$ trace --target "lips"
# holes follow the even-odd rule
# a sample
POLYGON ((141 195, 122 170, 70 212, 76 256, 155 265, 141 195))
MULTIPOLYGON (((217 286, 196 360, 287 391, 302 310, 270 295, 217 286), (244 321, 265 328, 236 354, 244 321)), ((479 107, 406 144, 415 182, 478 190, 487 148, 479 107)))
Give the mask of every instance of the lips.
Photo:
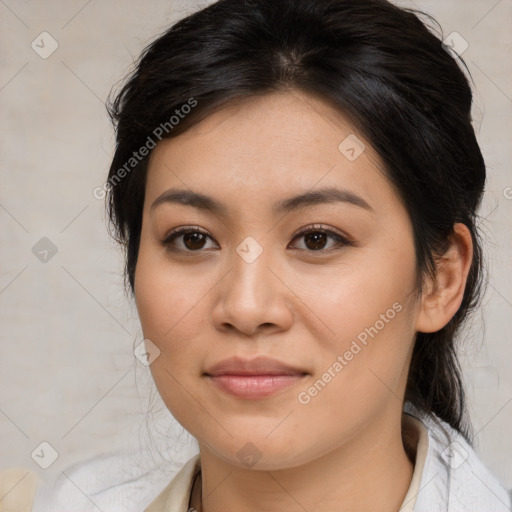
POLYGON ((301 381, 308 373, 305 369, 288 365, 275 359, 260 357, 250 360, 239 358, 232 358, 224 360, 210 367, 204 374, 216 388, 232 396, 245 399, 262 399, 301 381))
POLYGON ((215 364, 204 373, 209 376, 230 375, 254 376, 259 375, 270 375, 274 376, 285 375, 303 375, 308 373, 305 369, 291 366, 272 358, 261 356, 250 360, 236 357, 223 360, 215 364))

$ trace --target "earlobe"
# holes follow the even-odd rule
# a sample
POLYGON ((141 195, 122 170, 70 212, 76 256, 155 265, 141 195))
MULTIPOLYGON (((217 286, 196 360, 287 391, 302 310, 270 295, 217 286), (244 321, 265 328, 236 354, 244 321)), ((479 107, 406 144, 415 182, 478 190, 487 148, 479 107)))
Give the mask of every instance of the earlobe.
POLYGON ((473 255, 473 247, 471 235, 467 226, 461 223, 456 223, 453 228, 453 232, 450 238, 450 243, 446 251, 437 261, 435 282, 430 278, 426 281, 422 295, 420 308, 415 327, 417 332, 435 332, 441 329, 448 323, 458 310, 462 301, 473 255))

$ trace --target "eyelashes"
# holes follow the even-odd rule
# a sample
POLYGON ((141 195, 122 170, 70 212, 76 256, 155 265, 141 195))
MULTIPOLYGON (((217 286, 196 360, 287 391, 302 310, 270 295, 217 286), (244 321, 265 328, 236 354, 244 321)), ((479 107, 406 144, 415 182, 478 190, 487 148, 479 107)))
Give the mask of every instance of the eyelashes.
MULTIPOLYGON (((305 248, 297 249, 298 250, 313 254, 324 254, 333 252, 347 246, 355 244, 345 236, 321 225, 314 225, 301 228, 293 237, 291 243, 298 239, 306 239, 305 248), (323 247, 330 238, 335 241, 334 245, 328 248, 323 247), (313 242, 313 249, 310 249, 307 244, 313 242)), ((197 226, 183 226, 172 231, 160 242, 169 252, 189 254, 202 253, 214 249, 218 247, 204 247, 204 243, 209 239, 214 241, 207 231, 197 226), (182 247, 177 247, 177 241, 180 241, 182 247)))

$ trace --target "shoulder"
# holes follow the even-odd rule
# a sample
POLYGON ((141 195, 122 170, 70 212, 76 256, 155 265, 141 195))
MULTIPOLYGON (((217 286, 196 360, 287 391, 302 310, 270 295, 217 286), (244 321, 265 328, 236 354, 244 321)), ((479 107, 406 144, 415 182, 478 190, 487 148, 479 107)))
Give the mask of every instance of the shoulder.
POLYGON ((511 510, 511 503, 509 493, 501 482, 490 471, 483 463, 473 448, 458 431, 436 417, 424 414, 408 403, 405 411, 419 420, 424 426, 428 433, 428 448, 414 512, 505 512, 511 510))
POLYGON ((25 468, 16 467, 0 470, 0 512, 27 512, 32 510, 35 495, 41 481, 37 474, 25 468))
POLYGON ((165 488, 151 503, 143 512, 162 512, 166 511, 187 512, 189 508, 190 495, 195 477, 200 470, 200 455, 198 454, 189 459, 186 463, 165 488))
POLYGON ((169 476, 178 473, 176 462, 156 462, 147 452, 130 453, 126 451, 114 450, 108 453, 96 454, 86 459, 82 459, 66 466, 55 479, 46 481, 37 494, 34 503, 34 512, 82 512, 91 511, 91 504, 95 510, 125 512, 142 511, 169 482, 169 476))

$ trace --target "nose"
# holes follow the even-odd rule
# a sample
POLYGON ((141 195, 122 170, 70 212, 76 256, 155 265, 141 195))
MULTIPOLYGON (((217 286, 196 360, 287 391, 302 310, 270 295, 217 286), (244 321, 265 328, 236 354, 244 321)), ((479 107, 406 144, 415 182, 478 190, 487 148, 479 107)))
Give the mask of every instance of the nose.
POLYGON ((217 294, 213 314, 213 321, 216 328, 222 332, 236 331, 246 336, 255 337, 265 332, 269 334, 287 330, 291 327, 293 320, 291 301, 293 295, 285 283, 279 271, 279 266, 272 261, 269 255, 270 251, 263 251, 261 255, 252 262, 247 261, 236 253, 231 258, 232 267, 215 289, 217 294))

